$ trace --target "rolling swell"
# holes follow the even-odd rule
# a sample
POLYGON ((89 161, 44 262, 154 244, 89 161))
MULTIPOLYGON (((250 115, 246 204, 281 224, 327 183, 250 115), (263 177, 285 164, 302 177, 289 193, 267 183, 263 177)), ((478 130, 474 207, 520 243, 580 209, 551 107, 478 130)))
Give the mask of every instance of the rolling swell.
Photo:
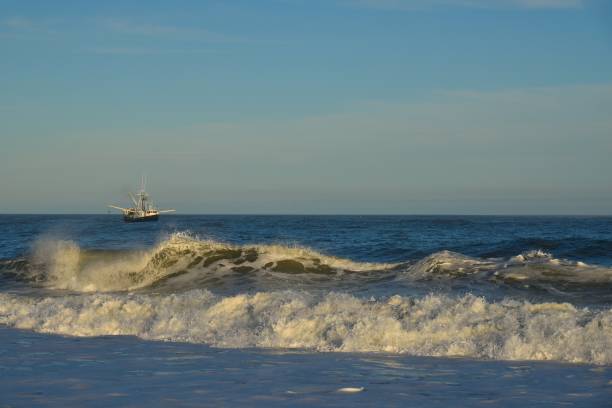
POLYGON ((72 241, 56 240, 40 240, 34 247, 28 258, 0 261, 0 275, 5 279, 17 279, 49 288, 88 292, 126 291, 165 287, 174 290, 187 290, 195 288, 213 288, 219 285, 238 285, 252 281, 275 282, 277 290, 307 283, 315 286, 324 282, 354 282, 361 285, 382 280, 426 282, 431 281, 466 279, 473 281, 508 284, 523 287, 554 284, 581 286, 596 286, 609 289, 612 285, 612 268, 590 265, 577 261, 555 258, 549 253, 537 250, 525 252, 509 258, 477 258, 449 251, 436 252, 419 260, 393 264, 357 262, 325 255, 307 248, 276 245, 254 245, 236 246, 213 241, 199 240, 184 234, 176 234, 149 250, 131 251, 85 250, 72 241))

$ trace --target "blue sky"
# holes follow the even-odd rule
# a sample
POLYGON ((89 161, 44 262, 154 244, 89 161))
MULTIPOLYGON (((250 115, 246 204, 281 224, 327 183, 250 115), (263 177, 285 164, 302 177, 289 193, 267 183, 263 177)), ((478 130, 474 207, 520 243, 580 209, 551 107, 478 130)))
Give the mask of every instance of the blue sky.
POLYGON ((127 204, 126 191, 134 190, 143 171, 149 177, 149 190, 160 206, 175 207, 184 213, 347 213, 612 214, 612 7, 605 0, 325 0, 201 1, 0 1, 0 212, 104 212, 106 203, 127 204))

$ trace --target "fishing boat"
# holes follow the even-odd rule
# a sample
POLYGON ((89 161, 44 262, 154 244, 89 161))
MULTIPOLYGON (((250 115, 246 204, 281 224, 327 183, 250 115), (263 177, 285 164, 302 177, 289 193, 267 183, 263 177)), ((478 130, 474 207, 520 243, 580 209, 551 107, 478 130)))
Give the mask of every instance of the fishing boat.
POLYGON ((141 188, 139 192, 134 195, 130 191, 129 196, 133 203, 134 207, 125 208, 113 205, 108 205, 108 207, 122 211, 124 222, 137 222, 158 221, 160 213, 167 213, 177 211, 173 209, 161 210, 156 208, 151 202, 148 195, 145 190, 146 180, 143 175, 141 182, 141 188))

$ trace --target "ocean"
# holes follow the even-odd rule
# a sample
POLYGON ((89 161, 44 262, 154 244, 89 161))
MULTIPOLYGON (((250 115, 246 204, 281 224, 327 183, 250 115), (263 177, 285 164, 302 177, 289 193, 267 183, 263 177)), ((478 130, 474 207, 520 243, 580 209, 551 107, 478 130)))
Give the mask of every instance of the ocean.
POLYGON ((438 407, 499 406, 562 406, 609 407, 612 400, 612 217, 416 216, 346 216, 164 215, 159 222, 126 224, 117 215, 0 215, 0 406, 285 406, 289 405, 438 407))

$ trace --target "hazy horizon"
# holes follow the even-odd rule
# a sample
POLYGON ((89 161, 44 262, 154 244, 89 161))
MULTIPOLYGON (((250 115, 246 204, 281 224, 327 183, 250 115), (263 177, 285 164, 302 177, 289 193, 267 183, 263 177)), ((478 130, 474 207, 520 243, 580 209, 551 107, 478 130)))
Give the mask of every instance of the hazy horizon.
MULTIPOLYGON (((605 218, 612 217, 612 214, 596 214, 532 213, 513 214, 509 213, 390 213, 288 213, 241 213, 237 212, 233 213, 174 213, 170 214, 164 214, 164 218, 168 217, 183 216, 192 216, 199 217, 204 216, 239 217, 243 216, 266 217, 298 217, 302 216, 307 217, 421 217, 425 218, 436 217, 497 217, 502 218, 506 217, 523 218, 557 218, 561 217, 580 218, 596 218, 601 217, 605 218)), ((85 216, 89 215, 94 216, 106 215, 111 216, 120 216, 121 212, 104 211, 106 212, 54 212, 22 213, 12 212, 0 213, 0 216, 85 216)))

